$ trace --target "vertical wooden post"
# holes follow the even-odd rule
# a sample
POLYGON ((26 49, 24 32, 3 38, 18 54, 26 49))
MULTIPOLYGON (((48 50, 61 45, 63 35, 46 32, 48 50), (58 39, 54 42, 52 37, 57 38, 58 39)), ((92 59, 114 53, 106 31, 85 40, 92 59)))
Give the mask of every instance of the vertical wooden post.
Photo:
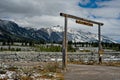
POLYGON ((102 58, 101 53, 102 49, 101 40, 101 26, 102 25, 98 24, 98 52, 99 64, 103 63, 102 62, 102 58))
POLYGON ((63 62, 63 69, 66 70, 67 66, 67 16, 66 14, 65 19, 64 32, 63 47, 63 60, 62 58, 63 62))

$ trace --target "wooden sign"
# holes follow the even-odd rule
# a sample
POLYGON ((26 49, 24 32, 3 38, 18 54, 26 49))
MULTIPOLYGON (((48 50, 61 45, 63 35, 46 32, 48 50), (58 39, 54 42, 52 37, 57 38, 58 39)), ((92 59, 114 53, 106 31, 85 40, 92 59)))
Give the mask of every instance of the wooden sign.
POLYGON ((76 20, 76 23, 85 25, 89 26, 93 26, 93 24, 89 22, 78 20, 76 20))

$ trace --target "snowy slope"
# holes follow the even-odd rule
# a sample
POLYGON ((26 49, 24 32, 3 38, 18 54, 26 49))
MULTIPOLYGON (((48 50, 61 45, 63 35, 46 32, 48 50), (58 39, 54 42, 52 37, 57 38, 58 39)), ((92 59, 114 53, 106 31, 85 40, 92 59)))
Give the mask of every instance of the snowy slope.
MULTIPOLYGON (((55 42, 62 41, 63 39, 63 29, 64 31, 63 27, 59 26, 60 25, 56 26, 55 26, 47 28, 41 28, 37 30, 38 29, 28 28, 30 27, 25 28, 20 26, 14 22, 5 20, 0 20, 0 39, 12 39, 16 40, 14 39, 31 40, 40 41, 40 40, 48 42, 55 42)), ((68 33, 67 36, 69 41, 78 42, 94 42, 98 41, 98 35, 94 34, 90 32, 85 32, 81 30, 78 30, 68 29, 68 33)), ((103 42, 105 42, 112 43, 110 42, 116 43, 116 41, 112 40, 112 39, 105 36, 102 36, 101 38, 103 42)))
MULTIPOLYGON (((68 39, 69 41, 78 42, 94 42, 98 41, 98 35, 96 34, 94 34, 90 32, 85 32, 81 30, 76 31, 78 30, 68 29, 67 33, 68 31, 67 37, 68 35, 68 39)), ((63 34, 63 28, 59 26, 55 26, 51 28, 49 28, 49 29, 54 32, 58 33, 59 36, 62 36, 63 34), (60 35, 60 33, 61 33, 61 34, 60 35)), ((112 39, 105 36, 101 36, 101 40, 104 42, 107 42, 112 43, 110 42, 118 43, 116 41, 112 39)))

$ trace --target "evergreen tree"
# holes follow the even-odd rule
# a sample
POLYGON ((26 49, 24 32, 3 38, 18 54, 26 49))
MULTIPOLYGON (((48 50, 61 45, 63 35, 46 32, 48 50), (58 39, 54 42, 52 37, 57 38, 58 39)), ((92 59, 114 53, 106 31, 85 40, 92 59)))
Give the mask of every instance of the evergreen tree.
POLYGON ((119 45, 119 52, 120 50, 120 43, 119 45))
POLYGON ((2 45, 6 45, 6 42, 4 41, 3 40, 2 45))

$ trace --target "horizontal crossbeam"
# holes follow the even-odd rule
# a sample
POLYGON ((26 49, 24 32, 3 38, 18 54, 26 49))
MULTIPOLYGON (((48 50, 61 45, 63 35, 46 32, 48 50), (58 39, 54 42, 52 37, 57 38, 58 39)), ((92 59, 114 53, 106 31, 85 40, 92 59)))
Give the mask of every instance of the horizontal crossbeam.
POLYGON ((95 24, 97 24, 103 26, 104 24, 103 23, 90 20, 79 17, 67 14, 63 13, 60 13, 60 16, 71 18, 84 21, 89 22, 95 24))

